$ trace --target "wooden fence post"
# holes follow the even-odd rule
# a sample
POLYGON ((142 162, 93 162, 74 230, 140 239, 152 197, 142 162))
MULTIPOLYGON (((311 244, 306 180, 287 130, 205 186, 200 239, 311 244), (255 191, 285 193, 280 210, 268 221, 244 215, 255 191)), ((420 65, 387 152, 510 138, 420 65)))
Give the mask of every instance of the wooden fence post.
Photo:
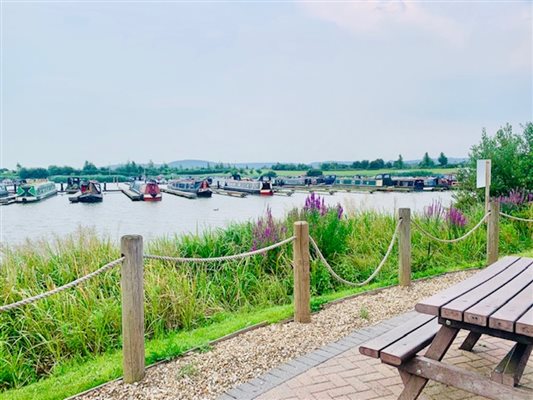
POLYGON ((411 212, 410 208, 400 208, 398 212, 398 216, 402 221, 399 230, 399 285, 405 287, 411 285, 411 212))
POLYGON ((310 312, 310 264, 309 241, 309 227, 307 222, 298 221, 294 223, 294 233, 295 239, 293 247, 294 267, 294 321, 302 323, 308 323, 311 321, 310 312))
POLYGON ((126 235, 121 238, 121 252, 125 258, 123 262, 121 275, 122 299, 122 324, 123 346, 123 375, 125 383, 131 383, 140 381, 144 377, 145 369, 144 328, 144 298, 143 275, 143 238, 139 235, 126 235))
POLYGON ((499 256, 499 221, 500 205, 498 201, 492 200, 489 207, 490 213, 487 224, 487 266, 497 261, 499 256))

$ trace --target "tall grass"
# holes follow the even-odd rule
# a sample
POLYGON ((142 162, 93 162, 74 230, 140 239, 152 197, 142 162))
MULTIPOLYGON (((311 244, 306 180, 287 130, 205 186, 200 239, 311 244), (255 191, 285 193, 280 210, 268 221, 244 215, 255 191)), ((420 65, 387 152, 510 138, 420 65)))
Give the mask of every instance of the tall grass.
MULTIPOLYGON (((120 270, 115 268, 78 287, 30 305, 0 314, 0 390, 23 386, 49 374, 66 362, 80 362, 121 347, 120 270)), ((292 295, 291 245, 247 259, 215 264, 178 264, 155 260, 145 261, 145 301, 146 335, 151 338, 161 338, 170 331, 194 329, 222 319, 225 312, 251 310, 290 303, 292 295)), ((309 220, 311 234, 339 274, 349 280, 360 281, 369 276, 380 261, 391 239, 396 223, 394 216, 370 212, 353 212, 343 217, 336 207, 325 211, 292 211, 283 221, 272 221, 267 215, 259 227, 259 221, 229 226, 225 229, 210 231, 201 235, 160 238, 147 244, 146 252, 165 255, 207 257, 239 253, 267 245, 283 231, 289 236, 294 220, 309 220)), ((82 230, 66 239, 55 239, 50 242, 29 242, 19 247, 3 247, 0 268, 0 304, 7 304, 57 287, 95 270, 103 264, 119 257, 118 246, 107 239, 99 239, 93 231, 82 230)), ((430 274, 435 268, 481 266, 485 259, 485 230, 480 229, 466 240, 455 244, 441 244, 429 241, 413 228, 413 271, 418 275, 430 274)), ((500 250, 503 254, 522 252, 533 247, 532 225, 501 219, 500 250)), ((427 230, 440 237, 454 237, 471 228, 483 216, 483 210, 479 207, 468 211, 466 227, 453 226, 444 219, 421 215, 416 218, 427 230)), ((340 286, 319 262, 313 260, 311 271, 312 292, 315 296, 339 290, 340 286)), ((393 252, 376 281, 388 282, 397 276, 397 258, 393 252)), ((524 216, 533 214, 531 206, 524 216)))

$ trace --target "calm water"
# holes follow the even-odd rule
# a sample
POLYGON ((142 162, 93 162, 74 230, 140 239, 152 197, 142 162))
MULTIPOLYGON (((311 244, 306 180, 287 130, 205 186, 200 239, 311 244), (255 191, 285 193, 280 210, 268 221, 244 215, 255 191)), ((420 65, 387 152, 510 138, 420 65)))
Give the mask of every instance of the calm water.
MULTIPOLYGON (((149 239, 160 236, 200 232, 206 229, 225 226, 229 223, 254 219, 264 214, 267 207, 271 208, 275 217, 281 217, 293 207, 302 207, 307 195, 303 193, 295 193, 291 197, 281 196, 266 197, 250 196, 243 198, 236 198, 214 194, 212 198, 191 200, 164 193, 162 202, 133 202, 120 192, 107 192, 104 197, 104 202, 97 204, 70 204, 68 196, 63 194, 32 204, 14 204, 7 206, 0 206, 0 239, 2 243, 17 244, 27 239, 49 239, 55 235, 60 237, 76 231, 80 227, 92 227, 101 235, 118 241, 122 234, 140 234, 149 239)), ((439 200, 445 205, 449 205, 452 198, 452 192, 425 192, 423 193, 376 193, 372 194, 352 193, 337 193, 333 195, 323 195, 327 204, 335 205, 340 202, 347 211, 366 209, 371 209, 391 213, 400 207, 409 207, 413 210, 420 211, 434 200, 439 200)))

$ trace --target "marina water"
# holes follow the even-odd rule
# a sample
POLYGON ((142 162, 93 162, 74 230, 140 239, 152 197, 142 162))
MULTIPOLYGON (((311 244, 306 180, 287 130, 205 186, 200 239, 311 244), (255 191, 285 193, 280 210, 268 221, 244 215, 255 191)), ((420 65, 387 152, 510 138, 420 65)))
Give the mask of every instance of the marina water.
MULTIPOLYGON (((118 242, 120 236, 127 234, 141 234, 147 240, 157 237, 188 233, 200 233, 207 229, 224 227, 233 222, 241 222, 258 218, 270 207, 275 217, 282 217, 295 206, 301 208, 304 204, 307 194, 298 192, 290 196, 274 196, 270 197, 250 196, 240 198, 218 195, 204 199, 200 198, 192 200, 164 193, 162 202, 133 202, 120 192, 105 192, 103 202, 94 204, 69 204, 68 195, 61 194, 42 201, 30 204, 16 204, 0 207, 0 241, 5 244, 21 244, 27 239, 40 239, 49 240, 55 237, 61 238, 81 228, 92 228, 101 236, 118 242)), ((386 213, 394 213, 397 208, 408 207, 415 212, 420 212, 434 201, 439 201, 446 207, 452 202, 452 192, 425 192, 403 193, 394 192, 356 193, 338 192, 333 195, 327 193, 322 195, 328 205, 341 204, 348 213, 358 210, 374 210, 386 213)))

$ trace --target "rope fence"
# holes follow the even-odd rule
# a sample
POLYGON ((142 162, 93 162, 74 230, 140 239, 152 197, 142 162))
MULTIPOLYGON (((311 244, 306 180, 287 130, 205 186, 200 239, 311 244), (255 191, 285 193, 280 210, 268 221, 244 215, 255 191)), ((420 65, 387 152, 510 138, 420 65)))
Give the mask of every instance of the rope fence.
POLYGON ((260 249, 233 255, 214 257, 207 258, 195 257, 176 257, 146 254, 143 258, 156 260, 171 261, 181 263, 206 263, 227 261, 245 258, 257 255, 264 254, 271 250, 275 249, 284 245, 292 242, 295 240, 295 236, 292 236, 284 240, 266 247, 260 249))
POLYGON ((507 218, 518 221, 532 223, 533 221, 533 219, 528 219, 514 216, 507 214, 503 212, 500 212, 500 216, 501 215, 507 218))
POLYGON ((48 297, 79 285, 92 278, 112 268, 117 265, 122 263, 125 258, 126 257, 122 257, 107 264, 106 264, 97 270, 73 281, 69 283, 51 290, 10 304, 2 306, 0 306, 0 313, 27 305, 37 301, 48 297))
POLYGON ((443 243, 455 243, 461 241, 465 239, 475 232, 479 228, 480 228, 490 215, 490 210, 483 217, 472 229, 460 237, 452 239, 445 239, 439 238, 435 236, 427 231, 418 223, 414 220, 411 220, 412 225, 418 229, 423 235, 433 240, 443 243))
POLYGON ((377 267, 374 271, 365 281, 361 282, 351 282, 339 276, 334 270, 328 262, 320 250, 315 240, 310 236, 309 239, 314 249, 316 254, 328 270, 332 276, 340 282, 353 287, 363 286, 367 284, 374 279, 381 270, 388 258, 393 248, 397 238, 398 233, 402 220, 400 219, 397 224, 391 240, 387 250, 383 258, 377 267))
POLYGON ((498 260, 499 224, 499 216, 523 222, 533 222, 533 220, 514 216, 500 212, 498 201, 491 201, 490 209, 474 227, 460 237, 452 239, 439 238, 425 230, 419 223, 411 219, 411 210, 407 208, 399 208, 396 225, 388 247, 381 261, 369 277, 361 282, 351 282, 337 274, 324 256, 314 238, 309 235, 309 227, 307 222, 298 221, 294 223, 294 235, 264 248, 236 254, 214 257, 178 257, 149 254, 144 253, 142 235, 126 235, 121 238, 121 257, 104 265, 95 271, 64 285, 41 294, 6 305, 0 306, 0 313, 30 304, 79 285, 121 263, 121 293, 123 349, 123 378, 125 383, 134 383, 143 379, 145 371, 144 331, 145 327, 144 306, 145 291, 144 286, 144 260, 157 260, 181 263, 212 263, 242 259, 263 254, 290 243, 293 245, 294 301, 294 322, 307 323, 311 321, 310 249, 312 246, 314 254, 326 268, 334 279, 348 286, 357 287, 366 285, 378 275, 391 255, 394 245, 398 240, 398 275, 400 287, 410 286, 412 276, 411 235, 411 224, 427 238, 444 243, 455 243, 465 239, 487 222, 487 266, 498 260))

